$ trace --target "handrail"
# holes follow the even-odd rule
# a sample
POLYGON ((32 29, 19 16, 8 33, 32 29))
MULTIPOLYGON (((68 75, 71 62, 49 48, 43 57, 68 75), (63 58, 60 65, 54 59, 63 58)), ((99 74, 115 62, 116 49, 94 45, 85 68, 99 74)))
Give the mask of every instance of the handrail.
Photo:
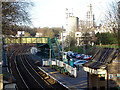
POLYGON ((51 43, 55 43, 58 49, 59 57, 60 60, 61 52, 62 50, 60 45, 56 37, 55 37, 51 39, 51 43))
POLYGON ((53 57, 51 58, 55 58, 55 53, 51 44, 51 41, 49 37, 48 38, 48 44, 50 48, 52 51, 52 55, 53 57))
POLYGON ((57 38, 55 37, 56 42, 60 50, 61 52, 62 50, 62 49, 59 43, 57 38))

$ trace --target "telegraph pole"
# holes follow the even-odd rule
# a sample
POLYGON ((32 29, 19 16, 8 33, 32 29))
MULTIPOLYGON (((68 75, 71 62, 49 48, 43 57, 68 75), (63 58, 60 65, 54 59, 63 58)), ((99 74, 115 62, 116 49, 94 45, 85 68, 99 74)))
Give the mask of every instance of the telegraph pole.
MULTIPOLYGON (((120 73, 120 69, 119 71, 120 67, 119 69, 120 63, 119 59, 120 61, 120 0, 118 3, 118 35, 117 36, 118 40, 117 38, 118 42, 118 49, 119 47, 118 54, 118 75, 120 73)), ((120 82, 120 81, 119 80, 119 82, 120 82)))
POLYGON ((63 39, 64 41, 63 36, 63 29, 64 29, 62 25, 62 61, 63 61, 64 49, 64 42, 63 39))

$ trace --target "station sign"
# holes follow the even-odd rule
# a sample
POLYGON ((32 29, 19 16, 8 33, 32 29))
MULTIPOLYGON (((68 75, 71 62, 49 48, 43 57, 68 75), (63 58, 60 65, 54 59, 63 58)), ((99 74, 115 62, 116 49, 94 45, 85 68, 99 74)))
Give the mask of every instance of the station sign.
POLYGON ((117 77, 120 77, 120 74, 117 74, 117 77))
POLYGON ((113 79, 113 74, 109 74, 109 79, 113 79))
POLYGON ((105 77, 105 74, 99 74, 98 77, 105 77))

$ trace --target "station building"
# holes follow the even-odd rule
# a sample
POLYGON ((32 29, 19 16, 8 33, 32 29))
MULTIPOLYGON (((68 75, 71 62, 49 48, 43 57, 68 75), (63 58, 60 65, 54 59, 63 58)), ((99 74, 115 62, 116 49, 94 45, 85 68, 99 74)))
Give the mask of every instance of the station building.
POLYGON ((111 89, 115 88, 113 89, 120 87, 120 78, 119 63, 117 55, 118 51, 118 49, 110 48, 100 48, 93 57, 91 61, 85 64, 84 64, 83 68, 85 72, 86 70, 88 77, 88 88, 91 90, 106 90, 111 89))

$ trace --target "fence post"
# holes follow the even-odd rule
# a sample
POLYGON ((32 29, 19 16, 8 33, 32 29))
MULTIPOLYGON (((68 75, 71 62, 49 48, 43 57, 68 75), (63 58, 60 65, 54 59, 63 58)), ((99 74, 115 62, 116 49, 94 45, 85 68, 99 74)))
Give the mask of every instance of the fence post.
POLYGON ((42 66, 44 66, 44 59, 42 59, 42 66))
POLYGON ((77 70, 75 66, 74 71, 74 76, 76 79, 77 75, 77 70))
POLYGON ((74 77, 74 71, 72 66, 71 68, 71 77, 73 75, 74 77))

